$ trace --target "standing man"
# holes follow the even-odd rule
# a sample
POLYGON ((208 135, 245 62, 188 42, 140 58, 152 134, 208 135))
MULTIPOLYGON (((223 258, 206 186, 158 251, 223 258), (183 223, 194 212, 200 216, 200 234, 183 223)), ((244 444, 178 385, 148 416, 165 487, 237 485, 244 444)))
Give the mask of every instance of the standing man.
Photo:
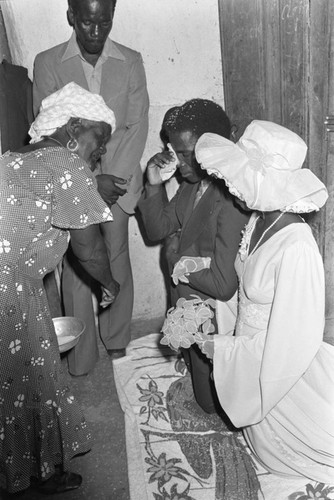
MULTIPOLYGON (((138 52, 112 41, 108 36, 112 27, 116 0, 68 0, 67 18, 74 31, 69 40, 37 55, 34 66, 33 99, 36 114, 43 98, 72 81, 92 92, 100 94, 116 116, 116 130, 107 146, 107 152, 101 162, 100 171, 96 177, 100 194, 112 207, 114 221, 106 224, 104 233, 113 275, 120 285, 120 293, 112 306, 99 314, 100 335, 109 355, 114 358, 124 355, 126 347, 130 340, 130 327, 133 305, 133 282, 129 252, 128 231, 129 215, 133 214, 142 189, 142 173, 140 162, 147 138, 149 101, 142 58, 138 52)), ((95 329, 95 320, 91 292, 91 282, 69 252, 64 263, 62 288, 65 314, 82 318, 86 325, 86 331, 79 343, 68 355, 69 370, 72 375, 82 375, 91 370, 99 357, 95 329)))

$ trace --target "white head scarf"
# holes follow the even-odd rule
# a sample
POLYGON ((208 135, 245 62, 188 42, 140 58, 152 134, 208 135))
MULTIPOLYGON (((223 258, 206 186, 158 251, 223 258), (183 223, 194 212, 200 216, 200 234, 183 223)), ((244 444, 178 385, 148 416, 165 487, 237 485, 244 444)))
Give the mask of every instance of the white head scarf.
POLYGON ((114 113, 106 104, 101 96, 90 92, 84 89, 75 83, 72 82, 47 97, 42 101, 37 118, 32 124, 29 131, 31 138, 30 143, 38 142, 43 136, 52 134, 60 127, 66 124, 70 118, 81 118, 94 121, 102 121, 110 124, 112 128, 112 132, 115 130, 116 124, 114 113))
POLYGON ((236 144, 218 135, 209 133, 203 134, 199 139, 195 147, 195 152, 197 160, 208 173, 224 180, 231 193, 245 202, 250 209, 261 211, 275 211, 305 213, 319 210, 326 202, 328 195, 325 185, 308 169, 302 168, 307 152, 307 147, 305 143, 298 135, 284 127, 272 122, 254 120, 246 129, 243 135, 236 144))

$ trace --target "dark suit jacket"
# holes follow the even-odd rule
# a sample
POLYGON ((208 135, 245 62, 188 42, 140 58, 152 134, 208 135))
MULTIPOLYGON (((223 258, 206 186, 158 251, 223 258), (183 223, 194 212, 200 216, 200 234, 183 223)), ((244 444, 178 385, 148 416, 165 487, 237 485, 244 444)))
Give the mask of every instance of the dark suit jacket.
POLYGON ((0 65, 0 116, 1 138, 1 147, 3 153, 9 150, 16 151, 28 143, 30 138, 28 132, 30 125, 33 120, 32 105, 32 84, 28 76, 27 69, 23 67, 14 65, 4 60, 0 65))
POLYGON ((188 275, 189 285, 180 283, 175 287, 172 293, 172 306, 179 297, 189 298, 190 293, 199 295, 204 299, 210 297, 224 301, 229 300, 234 294, 237 289, 237 277, 234 267, 234 263, 241 238, 241 231, 248 220, 249 215, 241 212, 235 204, 225 185, 222 181, 212 181, 194 210, 193 206, 198 184, 182 183, 173 199, 169 203, 164 186, 160 187, 154 196, 148 197, 144 192, 138 204, 149 239, 153 241, 159 241, 176 231, 181 229, 179 251, 180 256, 212 257, 210 268, 188 275))

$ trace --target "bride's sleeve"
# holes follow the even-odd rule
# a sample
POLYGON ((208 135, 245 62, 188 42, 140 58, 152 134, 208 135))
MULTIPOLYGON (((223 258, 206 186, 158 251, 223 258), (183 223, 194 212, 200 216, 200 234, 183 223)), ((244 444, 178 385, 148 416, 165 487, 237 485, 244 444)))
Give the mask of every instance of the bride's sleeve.
POLYGON ((260 377, 262 400, 262 415, 265 416, 295 384, 308 368, 315 356, 322 342, 324 328, 325 308, 325 289, 323 264, 319 251, 307 244, 300 243, 287 249, 284 254, 277 272, 274 298, 263 355, 260 377))

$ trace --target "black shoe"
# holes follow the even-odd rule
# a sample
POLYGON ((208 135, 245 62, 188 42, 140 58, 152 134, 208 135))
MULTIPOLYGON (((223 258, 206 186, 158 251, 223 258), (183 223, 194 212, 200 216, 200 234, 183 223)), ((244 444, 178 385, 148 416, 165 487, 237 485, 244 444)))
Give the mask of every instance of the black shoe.
POLYGON ((109 356, 112 360, 121 358, 125 356, 126 354, 125 348, 120 348, 122 349, 108 349, 107 352, 109 356))
POLYGON ((57 472, 46 481, 36 483, 31 485, 41 493, 49 495, 58 493, 62 493, 79 488, 82 483, 82 476, 78 474, 71 472, 57 472))

